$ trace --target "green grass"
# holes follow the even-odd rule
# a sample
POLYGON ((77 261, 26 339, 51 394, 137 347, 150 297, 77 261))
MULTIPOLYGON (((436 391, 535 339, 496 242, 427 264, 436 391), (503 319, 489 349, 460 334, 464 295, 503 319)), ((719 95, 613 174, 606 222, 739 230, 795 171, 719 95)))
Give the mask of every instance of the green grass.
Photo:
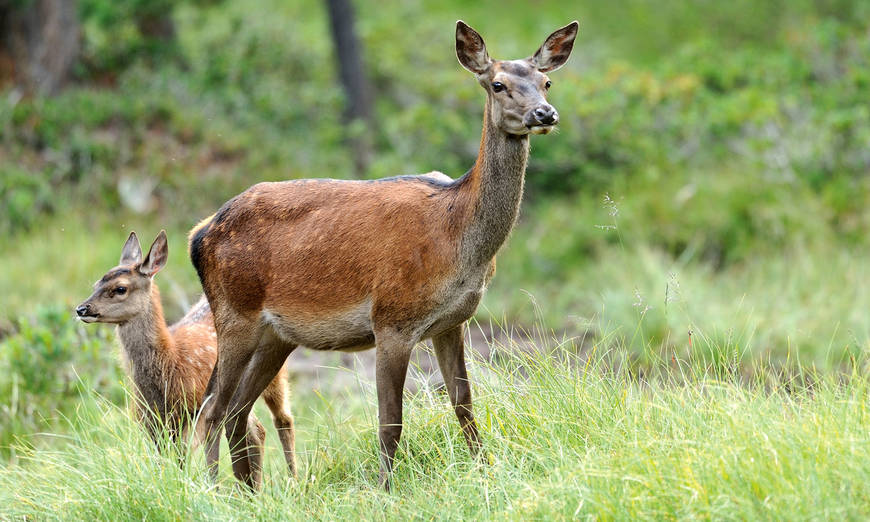
POLYGON ((481 463, 471 460, 444 394, 426 389, 405 399, 406 420, 392 495, 380 492, 376 486, 375 406, 373 389, 367 383, 338 395, 324 395, 301 386, 296 392, 295 409, 299 435, 300 481, 288 480, 272 433, 268 437, 265 491, 253 497, 237 492, 225 464, 218 489, 209 484, 199 451, 183 470, 170 457, 159 456, 122 410, 89 392, 83 396, 70 433, 49 448, 27 451, 18 464, 0 467, 0 505, 9 518, 64 519, 356 519, 663 519, 860 519, 870 510, 870 436, 867 431, 868 381, 861 366, 837 377, 824 377, 805 370, 790 377, 762 371, 746 380, 720 371, 702 356, 658 362, 661 372, 638 381, 612 346, 598 345, 578 357, 569 345, 550 347, 547 357, 502 353, 496 365, 479 361, 472 364, 476 413, 487 448, 481 463))
MULTIPOLYGON (((598 337, 602 325, 628 338, 624 348, 641 355, 652 346, 658 351, 686 353, 690 331, 740 346, 740 360, 748 365, 769 361, 798 360, 821 369, 836 369, 846 361, 865 352, 870 344, 870 293, 866 284, 868 247, 850 243, 816 215, 810 201, 794 195, 791 206, 776 201, 756 202, 749 211, 765 240, 737 255, 738 259, 724 263, 711 257, 718 226, 730 230, 731 226, 717 222, 731 216, 715 206, 716 194, 705 194, 649 223, 643 188, 612 193, 616 206, 584 195, 528 210, 498 259, 498 270, 479 315, 509 324, 531 324, 536 321, 555 329, 598 337), (698 228, 694 240, 675 253, 649 243, 651 235, 667 235, 670 228, 698 228)), ((667 208, 678 191, 662 190, 658 197, 667 208)))

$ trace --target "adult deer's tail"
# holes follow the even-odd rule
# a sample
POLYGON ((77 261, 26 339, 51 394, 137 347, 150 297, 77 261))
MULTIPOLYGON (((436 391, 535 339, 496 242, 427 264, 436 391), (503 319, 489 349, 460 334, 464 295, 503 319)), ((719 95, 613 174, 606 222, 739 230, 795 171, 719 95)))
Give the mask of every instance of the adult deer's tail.
POLYGON ((198 223, 190 232, 188 238, 189 242, 188 245, 189 255, 194 266, 197 271, 201 284, 205 289, 205 282, 203 278, 203 267, 202 262, 203 246, 203 240, 216 214, 213 214, 198 223))

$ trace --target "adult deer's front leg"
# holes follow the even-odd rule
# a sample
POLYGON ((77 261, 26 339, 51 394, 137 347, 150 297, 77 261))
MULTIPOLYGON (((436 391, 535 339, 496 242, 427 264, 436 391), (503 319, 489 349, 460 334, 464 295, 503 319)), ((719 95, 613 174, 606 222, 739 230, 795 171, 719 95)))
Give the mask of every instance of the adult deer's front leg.
POLYGON ((433 344, 447 391, 472 455, 476 455, 479 451, 481 442, 477 426, 472 411, 472 403, 470 383, 467 374, 464 357, 464 327, 460 325, 432 338, 433 344))
POLYGON ((376 382, 378 399, 379 423, 380 473, 380 483, 388 492, 391 487, 391 477, 394 457, 402 431, 402 395, 413 341, 403 336, 392 329, 384 329, 375 333, 376 341, 376 382))

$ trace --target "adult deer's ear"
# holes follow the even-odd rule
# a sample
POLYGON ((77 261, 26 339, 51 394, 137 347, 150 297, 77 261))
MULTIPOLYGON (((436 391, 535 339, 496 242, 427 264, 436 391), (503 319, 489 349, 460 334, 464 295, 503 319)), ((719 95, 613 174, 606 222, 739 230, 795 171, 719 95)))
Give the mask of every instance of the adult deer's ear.
POLYGON ((484 41, 478 32, 460 20, 456 24, 456 52, 459 62, 469 71, 479 75, 485 73, 491 65, 492 61, 487 53, 484 41))
POLYGON ((557 30, 550 35, 536 52, 529 60, 540 72, 548 72, 553 71, 563 66, 570 55, 579 26, 578 21, 574 21, 569 24, 557 30))
POLYGON ((123 247, 119 263, 121 265, 129 265, 138 263, 142 257, 141 248, 137 236, 135 232, 131 232, 123 247))
POLYGON ((161 230, 151 247, 144 260, 138 270, 144 275, 149 277, 154 275, 165 266, 168 258, 168 247, 166 234, 164 230, 161 230))

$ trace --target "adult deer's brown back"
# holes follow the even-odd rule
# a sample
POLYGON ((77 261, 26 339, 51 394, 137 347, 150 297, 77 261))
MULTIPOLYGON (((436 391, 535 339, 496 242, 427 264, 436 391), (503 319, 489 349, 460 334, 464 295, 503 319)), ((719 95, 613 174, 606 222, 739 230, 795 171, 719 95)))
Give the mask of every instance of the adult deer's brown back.
POLYGON ((380 422, 381 480, 387 489, 402 422, 402 392, 411 350, 417 342, 431 337, 449 395, 472 453, 476 453, 481 443, 471 409, 471 395, 464 362, 463 323, 472 316, 495 269, 494 257, 514 225, 520 204, 531 133, 546 134, 558 123, 558 114, 545 98, 551 82, 545 74, 564 65, 571 51, 578 26, 576 21, 552 33, 531 58, 509 61, 490 60, 481 36, 461 21, 456 26, 456 53, 463 66, 474 74, 487 95, 479 156, 470 170, 456 181, 439 172, 362 182, 321 179, 257 184, 233 199, 191 231, 190 254, 214 313, 219 355, 209 392, 215 395, 205 421, 210 427, 209 464, 214 466, 218 457, 216 426, 225 419, 235 475, 255 488, 250 455, 244 445, 247 415, 254 400, 297 346, 323 350, 358 350, 377 346, 376 375, 380 422))

